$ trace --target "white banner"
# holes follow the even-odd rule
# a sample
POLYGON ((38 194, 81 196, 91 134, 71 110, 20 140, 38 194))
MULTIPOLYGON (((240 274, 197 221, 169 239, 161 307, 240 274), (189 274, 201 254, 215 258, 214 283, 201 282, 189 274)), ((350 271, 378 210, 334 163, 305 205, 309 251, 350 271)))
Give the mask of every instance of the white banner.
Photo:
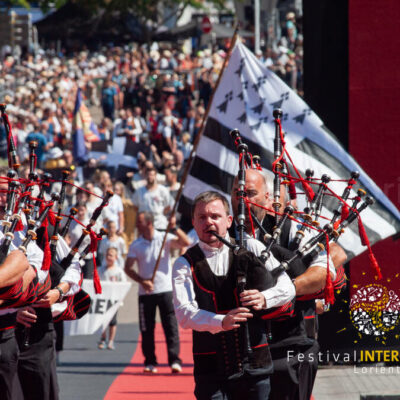
POLYGON ((101 282, 102 290, 102 294, 95 294, 92 280, 84 279, 82 285, 82 289, 86 291, 90 296, 92 301, 89 311, 85 316, 78 320, 65 322, 64 329, 65 335, 88 335, 95 334, 97 331, 102 332, 107 326, 121 305, 131 286, 131 282, 109 282, 103 281, 101 282))

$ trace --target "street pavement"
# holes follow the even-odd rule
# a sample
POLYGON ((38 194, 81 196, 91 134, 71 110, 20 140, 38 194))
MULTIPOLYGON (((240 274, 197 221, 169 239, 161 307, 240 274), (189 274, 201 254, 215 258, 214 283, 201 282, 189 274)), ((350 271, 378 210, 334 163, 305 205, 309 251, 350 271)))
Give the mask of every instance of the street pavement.
MULTIPOLYGON (((66 337, 65 348, 60 357, 61 364, 58 368, 58 376, 60 388, 61 400, 98 400, 102 399, 113 381, 129 363, 138 344, 139 337, 137 303, 137 284, 133 283, 132 287, 125 300, 123 305, 118 314, 118 327, 115 351, 97 349, 97 342, 100 335, 66 337)), ((320 367, 313 391, 314 400, 381 400, 385 399, 400 400, 400 368, 382 365, 320 367), (376 396, 389 396, 387 397, 374 397, 376 396)))

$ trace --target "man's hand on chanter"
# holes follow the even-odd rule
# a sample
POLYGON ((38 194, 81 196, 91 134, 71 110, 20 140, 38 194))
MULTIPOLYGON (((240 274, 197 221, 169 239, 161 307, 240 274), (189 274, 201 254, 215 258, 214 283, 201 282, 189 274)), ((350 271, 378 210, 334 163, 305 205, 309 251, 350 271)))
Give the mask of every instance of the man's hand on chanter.
POLYGON ((240 300, 242 305, 248 307, 252 307, 253 309, 258 311, 266 308, 266 300, 264 296, 261 292, 256 289, 250 289, 252 290, 247 290, 243 291, 240 295, 240 300))
POLYGON ((232 310, 225 316, 222 322, 222 328, 225 330, 230 330, 235 329, 240 327, 240 322, 245 322, 248 318, 252 318, 254 314, 251 314, 249 309, 244 307, 240 307, 232 310))

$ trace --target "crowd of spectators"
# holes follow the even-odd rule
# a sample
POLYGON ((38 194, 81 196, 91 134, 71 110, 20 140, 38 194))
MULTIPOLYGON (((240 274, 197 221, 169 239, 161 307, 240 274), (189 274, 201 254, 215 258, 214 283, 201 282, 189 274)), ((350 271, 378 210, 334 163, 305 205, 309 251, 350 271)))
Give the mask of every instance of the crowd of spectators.
MULTIPOLYGON (((5 47, 0 55, 4 58, 0 64, 0 100, 6 103, 16 142, 18 155, 23 165, 27 164, 29 153, 28 143, 32 140, 39 142, 36 150, 38 167, 46 170, 71 168, 71 185, 67 186, 66 207, 78 207, 78 217, 85 221, 93 210, 106 190, 111 189, 116 193, 103 222, 110 224, 110 242, 115 241, 115 235, 124 237, 126 247, 133 240, 135 228, 134 216, 137 211, 150 211, 155 214, 155 227, 161 229, 166 229, 166 216, 180 187, 179 180, 201 126, 212 93, 228 50, 222 45, 204 49, 191 54, 171 44, 133 45, 106 47, 99 52, 82 51, 69 55, 41 50, 36 55, 28 54, 20 58, 14 56, 5 47), (74 158, 72 149, 73 119, 77 88, 82 90, 86 104, 92 112, 100 140, 111 141, 116 137, 123 136, 144 146, 137 156, 138 171, 128 172, 126 177, 118 181, 106 171, 96 168, 98 160, 89 160, 95 174, 87 180, 77 173, 78 161, 74 158), (83 187, 87 192, 77 189, 75 185, 83 187)), ((294 13, 287 13, 285 34, 273 48, 255 54, 264 64, 301 93, 302 49, 302 38, 298 31, 294 13)), ((6 131, 0 124, 0 158, 7 159, 6 131)), ((123 264, 123 256, 118 254, 118 264, 123 264)), ((90 149, 91 144, 88 140, 85 145, 90 149)))

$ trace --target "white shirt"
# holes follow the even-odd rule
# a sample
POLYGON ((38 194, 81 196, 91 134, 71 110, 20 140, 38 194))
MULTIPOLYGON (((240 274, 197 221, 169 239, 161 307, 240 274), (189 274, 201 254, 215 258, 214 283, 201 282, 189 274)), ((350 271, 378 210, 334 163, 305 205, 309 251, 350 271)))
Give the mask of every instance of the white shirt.
MULTIPOLYGON (((70 287, 69 291, 64 296, 70 296, 76 294, 80 290, 81 270, 81 266, 79 262, 79 254, 76 254, 73 259, 69 267, 65 271, 63 276, 59 281, 69 283, 70 287)), ((57 262, 61 262, 70 252, 70 248, 65 241, 60 235, 57 242, 56 253, 57 262)))
MULTIPOLYGON (((38 275, 38 279, 39 283, 43 283, 46 279, 49 271, 45 271, 41 269, 43 261, 43 252, 37 245, 33 240, 28 244, 26 256, 30 265, 35 268, 38 275)), ((12 244, 9 249, 13 250, 19 247, 22 243, 25 238, 25 234, 24 231, 18 231, 14 233, 14 239, 12 244)))
MULTIPOLYGON (((226 316, 200 309, 195 298, 195 294, 193 286, 193 279, 189 262, 183 257, 179 257, 174 263, 172 275, 173 297, 175 312, 178 321, 181 327, 185 329, 191 329, 199 331, 208 331, 212 333, 217 333, 222 331, 222 320, 226 316)), ((281 273, 278 278, 275 286, 262 292, 266 300, 266 308, 278 307, 287 303, 295 296, 295 289, 289 277, 286 273, 281 273)), ((224 245, 219 249, 213 248, 200 241, 199 245, 204 254, 212 272, 218 276, 226 275, 229 267, 229 248, 224 245)), ((261 242, 251 238, 247 240, 247 249, 256 255, 259 256, 265 247, 261 242)), ((272 270, 278 266, 279 262, 271 255, 266 264, 267 269, 272 270)))
MULTIPOLYGON (((297 232, 300 228, 304 232, 304 236, 299 245, 299 249, 306 244, 309 240, 315 236, 315 232, 317 232, 313 230, 311 231, 300 224, 295 222, 296 221, 291 221, 291 227, 289 233, 289 243, 293 241, 297 232)), ((326 251, 321 251, 318 255, 312 262, 309 268, 317 266, 327 268, 327 255, 326 251)), ((329 271, 333 282, 336 278, 336 269, 330 256, 329 259, 329 271)))
POLYGON ((108 248, 117 248, 118 258, 116 263, 118 267, 123 268, 124 266, 124 257, 127 253, 127 247, 125 242, 122 237, 118 236, 116 240, 111 242, 107 236, 99 242, 97 253, 101 260, 102 264, 105 264, 105 260, 106 254, 108 248))
MULTIPOLYGON (((153 240, 150 241, 142 237, 140 237, 131 243, 127 258, 133 258, 137 260, 138 264, 139 275, 145 279, 151 279, 161 247, 165 233, 154 230, 153 240)), ((171 272, 172 269, 170 253, 170 244, 172 240, 176 239, 175 235, 169 233, 165 243, 157 272, 153 283, 154 285, 154 289, 150 294, 162 293, 172 291, 171 272)), ((139 295, 145 295, 147 294, 141 285, 139 285, 139 295)))
POLYGON ((127 280, 125 274, 123 270, 117 266, 112 266, 114 267, 106 268, 108 267, 103 267, 99 270, 100 280, 106 281, 117 282, 124 282, 127 280))
MULTIPOLYGON (((43 283, 46 279, 48 275, 48 271, 45 271, 41 269, 43 258, 43 253, 41 249, 31 240, 27 248, 27 252, 26 256, 30 265, 35 269, 38 275, 38 279, 40 283, 43 283)), ((16 250, 22 243, 24 238, 24 234, 23 231, 16 231, 14 234, 14 240, 10 246, 10 251, 16 250)), ((0 316, 3 315, 15 312, 18 310, 14 308, 8 308, 0 310, 0 316)), ((3 242, 4 235, 2 231, 0 231, 0 242, 3 242)))
POLYGON ((157 229, 164 229, 167 227, 168 221, 164 213, 164 209, 168 206, 172 206, 173 200, 168 189, 164 186, 158 184, 156 188, 152 190, 148 190, 146 186, 138 188, 135 192, 132 198, 132 202, 139 208, 138 212, 147 211, 153 213, 154 217, 154 227, 157 229))
POLYGON ((122 200, 120 196, 116 194, 114 194, 110 199, 107 206, 103 209, 102 215, 104 220, 112 221, 116 223, 117 229, 121 228, 119 226, 119 213, 124 211, 123 210, 123 205, 122 200))
MULTIPOLYGON (((289 245, 294 239, 297 231, 300 229, 304 232, 304 236, 301 241, 299 245, 299 250, 303 246, 314 236, 316 231, 311 231, 307 229, 301 224, 291 220, 291 224, 289 234, 289 241, 288 239, 289 245)), ((326 251, 321 251, 317 256, 312 262, 309 268, 318 266, 319 267, 327 268, 327 255, 326 251)), ((336 278, 336 269, 330 256, 329 259, 329 269, 331 276, 333 282, 336 278)), ((245 239, 254 237, 245 232, 245 239)), ((255 234, 257 238, 259 230, 255 228, 255 234)))
MULTIPOLYGON (((89 220, 90 219, 86 218, 82 221, 80 221, 84 226, 78 223, 74 220, 72 220, 69 231, 69 233, 71 241, 71 246, 74 247, 77 241, 78 241, 82 234, 83 229, 85 229, 85 225, 86 227, 89 222, 89 220)), ((84 249, 89 243, 90 245, 90 237, 91 236, 87 235, 86 236, 82 243, 80 247, 80 249, 84 249)))

